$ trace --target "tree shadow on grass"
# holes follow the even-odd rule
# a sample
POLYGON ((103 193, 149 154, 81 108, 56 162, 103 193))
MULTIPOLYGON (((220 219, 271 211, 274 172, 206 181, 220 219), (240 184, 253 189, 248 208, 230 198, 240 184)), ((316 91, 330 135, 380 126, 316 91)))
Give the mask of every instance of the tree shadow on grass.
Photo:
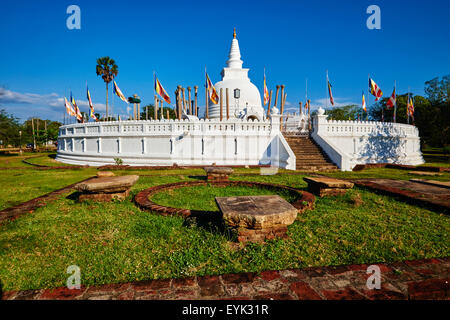
POLYGON ((191 215, 185 218, 183 225, 185 227, 196 227, 201 228, 209 232, 213 233, 217 233, 221 234, 226 237, 228 241, 237 241, 237 234, 234 229, 228 227, 222 218, 221 212, 217 211, 199 211, 191 210, 191 215))
POLYGON ((72 193, 67 196, 66 195, 66 199, 72 200, 74 201, 78 201, 79 197, 82 193, 78 191, 76 191, 72 193))
POLYGON ((188 176, 188 178, 193 179, 205 181, 207 180, 207 177, 203 175, 192 175, 188 176))

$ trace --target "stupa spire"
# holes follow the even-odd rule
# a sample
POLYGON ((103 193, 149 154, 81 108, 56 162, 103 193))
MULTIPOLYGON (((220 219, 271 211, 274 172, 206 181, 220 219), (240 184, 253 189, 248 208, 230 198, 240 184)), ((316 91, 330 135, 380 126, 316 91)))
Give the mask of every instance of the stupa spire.
POLYGON ((230 68, 235 68, 242 69, 243 60, 242 62, 241 57, 238 40, 237 41, 236 35, 236 31, 234 27, 233 37, 229 54, 229 58, 227 62, 227 67, 230 68))

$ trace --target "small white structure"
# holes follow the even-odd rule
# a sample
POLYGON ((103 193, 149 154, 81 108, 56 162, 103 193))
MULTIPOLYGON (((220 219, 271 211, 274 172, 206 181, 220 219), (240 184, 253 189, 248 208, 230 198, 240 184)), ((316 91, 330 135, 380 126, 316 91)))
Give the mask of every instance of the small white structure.
MULTIPOLYGON (((296 166, 296 157, 280 131, 280 116, 277 107, 272 107, 271 117, 266 117, 261 101, 260 92, 248 77, 248 69, 243 68, 238 41, 234 32, 227 66, 222 71, 222 80, 214 85, 218 93, 223 89, 223 98, 226 102, 226 91, 228 87, 230 106, 230 118, 226 119, 225 102, 222 109, 223 121, 220 121, 220 105, 210 104, 209 115, 211 119, 199 119, 195 116, 183 114, 183 120, 138 120, 86 123, 60 126, 56 160, 72 164, 97 166, 115 163, 115 158, 120 158, 124 164, 157 166, 162 165, 266 165, 295 170, 296 166)), ((356 164, 377 163, 421 164, 424 162, 420 151, 420 140, 417 128, 411 125, 375 122, 345 121, 328 121, 322 108, 313 120, 313 131, 310 135, 341 170, 351 170, 356 164)), ((283 132, 292 135, 308 135, 309 117, 303 113, 293 117, 283 116, 283 132)))

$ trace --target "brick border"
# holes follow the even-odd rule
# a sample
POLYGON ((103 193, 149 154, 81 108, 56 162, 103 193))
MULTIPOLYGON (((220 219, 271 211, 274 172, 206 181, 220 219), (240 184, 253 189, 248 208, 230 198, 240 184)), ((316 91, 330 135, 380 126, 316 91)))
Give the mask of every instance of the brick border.
POLYGON ((226 187, 227 186, 234 185, 272 189, 282 189, 291 191, 300 195, 300 198, 291 204, 301 213, 306 210, 314 208, 315 196, 308 192, 290 187, 282 185, 266 183, 245 181, 188 181, 184 182, 180 182, 155 186, 144 190, 138 193, 134 198, 135 202, 141 209, 157 213, 163 215, 179 215, 185 217, 187 217, 194 213, 196 214, 209 213, 209 211, 202 211, 176 208, 160 205, 150 200, 150 196, 161 191, 193 186, 203 186, 210 185, 226 187))
POLYGON ((86 181, 96 177, 90 177, 80 181, 57 190, 51 192, 33 199, 27 201, 12 207, 7 208, 0 211, 0 224, 4 221, 9 220, 13 220, 22 215, 27 213, 31 213, 38 208, 45 206, 49 202, 57 199, 61 195, 73 189, 76 184, 86 181))
MULTIPOLYGON (((425 199, 422 197, 422 193, 411 190, 400 189, 400 188, 382 185, 377 183, 373 181, 369 181, 362 179, 358 180, 350 180, 353 182, 359 187, 364 187, 372 190, 377 191, 390 196, 396 196, 401 197, 415 204, 419 203, 425 205, 429 208, 442 209, 445 213, 449 213, 450 205, 448 202, 431 199, 425 199)), ((375 180, 370 178, 367 180, 375 180)))
POLYGON ((302 268, 303 269, 271 270, 258 272, 251 272, 183 278, 148 280, 144 281, 90 286, 71 290, 65 287, 19 291, 11 291, 0 294, 1 300, 185 300, 204 300, 208 299, 223 300, 424 300, 428 299, 437 300, 450 300, 450 257, 404 261, 391 263, 371 263, 380 267, 381 275, 381 289, 369 289, 366 285, 368 278, 371 274, 367 274, 368 264, 302 268))

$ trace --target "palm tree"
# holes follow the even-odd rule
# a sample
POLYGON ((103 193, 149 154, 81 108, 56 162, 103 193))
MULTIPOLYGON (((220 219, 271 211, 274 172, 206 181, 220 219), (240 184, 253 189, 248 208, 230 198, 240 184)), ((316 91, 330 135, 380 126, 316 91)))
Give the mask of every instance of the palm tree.
POLYGON ((116 65, 114 60, 107 56, 106 57, 102 57, 97 59, 97 61, 96 72, 98 76, 102 75, 102 78, 106 84, 106 119, 108 119, 108 84, 117 76, 118 72, 118 66, 116 65))

